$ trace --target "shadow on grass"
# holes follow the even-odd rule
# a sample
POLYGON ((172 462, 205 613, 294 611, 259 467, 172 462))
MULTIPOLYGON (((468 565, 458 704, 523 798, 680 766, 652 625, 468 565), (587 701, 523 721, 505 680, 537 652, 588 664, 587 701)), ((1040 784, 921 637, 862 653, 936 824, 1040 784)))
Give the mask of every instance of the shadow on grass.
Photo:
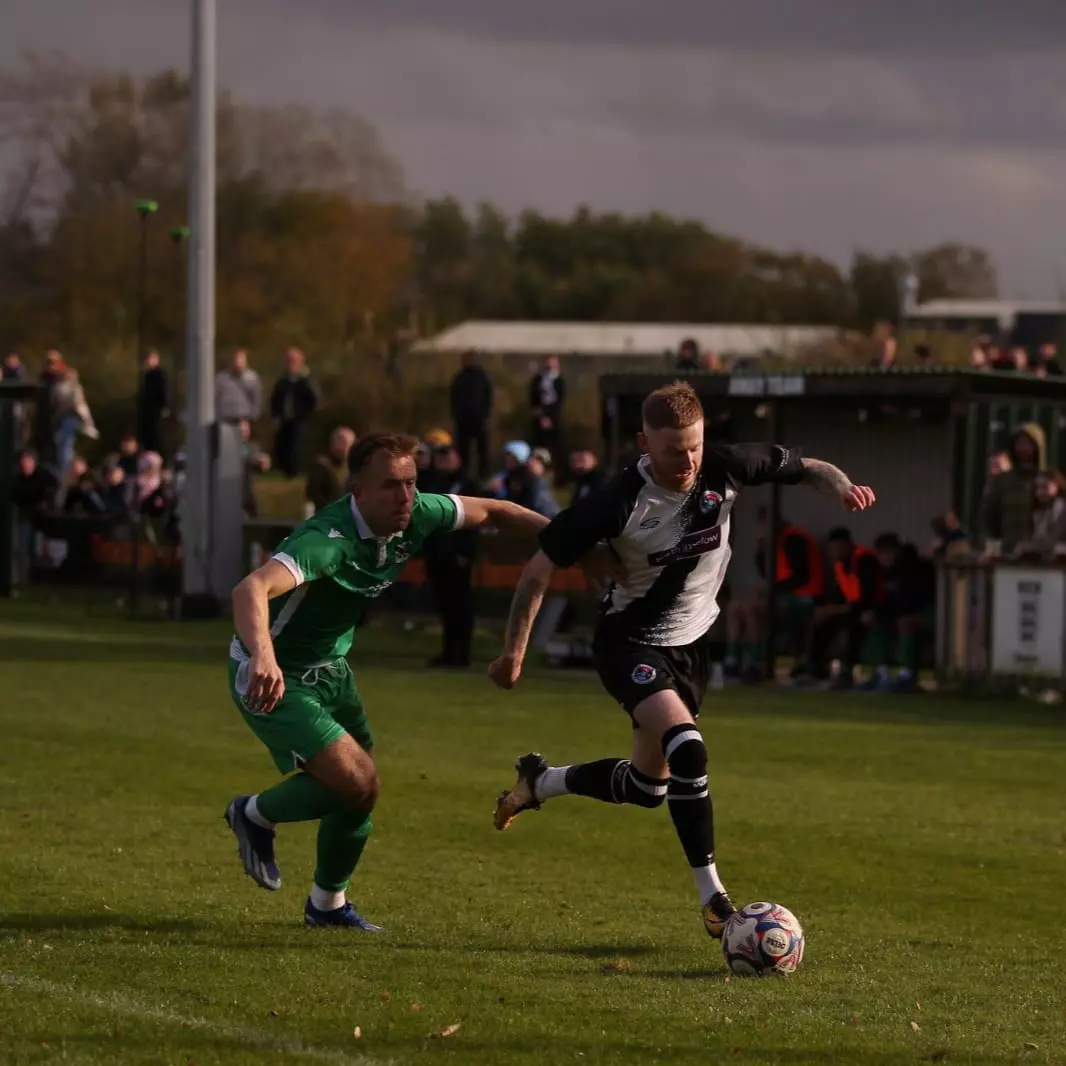
POLYGON ((154 662, 225 663, 227 650, 225 642, 213 647, 198 643, 165 642, 128 638, 99 636, 91 641, 66 640, 63 636, 52 640, 4 636, 0 642, 0 662, 9 664, 28 663, 129 663, 146 664, 154 662))
POLYGON ((921 695, 896 695, 844 692, 806 692, 767 687, 755 687, 736 693, 730 691, 724 696, 711 696, 704 703, 703 711, 705 716, 713 713, 718 702, 730 713, 757 716, 796 718, 823 721, 841 721, 879 725, 895 721, 906 724, 963 725, 1002 727, 1040 727, 1061 732, 1066 724, 1066 714, 1061 707, 1044 707, 1017 696, 967 695, 928 693, 921 695))
POLYGON ((638 977, 644 979, 672 981, 684 980, 715 981, 721 982, 729 974, 724 962, 721 966, 713 969, 705 967, 690 969, 679 969, 640 971, 625 971, 618 975, 622 977, 638 977))
POLYGON ((90 932, 110 929, 155 934, 194 934, 206 931, 209 927, 196 920, 177 918, 166 918, 146 921, 111 912, 97 913, 52 915, 42 914, 16 914, 0 917, 0 934, 36 934, 70 932, 90 932))
POLYGON ((648 945, 608 945, 551 946, 534 946, 524 949, 536 954, 545 954, 568 957, 581 957, 593 960, 620 958, 639 958, 655 953, 656 949, 648 945))

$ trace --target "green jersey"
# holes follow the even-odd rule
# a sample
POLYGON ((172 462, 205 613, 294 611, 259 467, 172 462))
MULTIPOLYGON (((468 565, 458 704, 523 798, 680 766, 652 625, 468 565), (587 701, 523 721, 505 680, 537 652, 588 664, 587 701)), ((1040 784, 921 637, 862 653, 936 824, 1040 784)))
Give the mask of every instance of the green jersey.
MULTIPOLYGON (((463 522, 463 507, 458 496, 416 493, 410 521, 405 530, 386 537, 378 537, 370 530, 350 494, 330 504, 299 525, 278 547, 273 557, 290 571, 297 583, 291 591, 269 602, 270 631, 278 664, 283 670, 292 671, 331 663, 346 656, 352 645, 354 630, 368 602, 379 596, 393 584, 409 559, 421 550, 427 538, 434 532, 456 530, 463 522)), ((231 645, 231 657, 242 661, 249 654, 236 635, 231 645)))

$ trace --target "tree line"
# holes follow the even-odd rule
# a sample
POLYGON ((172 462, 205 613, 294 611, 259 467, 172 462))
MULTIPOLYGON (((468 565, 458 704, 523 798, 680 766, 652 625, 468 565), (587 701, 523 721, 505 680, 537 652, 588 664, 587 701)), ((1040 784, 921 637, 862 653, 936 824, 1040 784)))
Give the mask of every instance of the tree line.
MULTIPOLYGON (((771 250, 659 212, 637 217, 578 208, 569 218, 551 218, 531 209, 512 219, 488 203, 469 209, 454 198, 419 201, 374 125, 345 111, 253 106, 223 92, 218 104, 217 265, 217 333, 220 349, 238 345, 276 353, 290 343, 340 359, 473 318, 832 324, 864 330, 898 318, 902 277, 912 269, 919 279, 919 298, 994 296, 996 271, 983 249, 946 243, 905 255, 858 252, 846 269, 818 255, 771 250)), ((92 379, 116 375, 127 387, 134 381, 137 316, 143 310, 143 345, 178 351, 182 346, 189 88, 186 76, 170 70, 144 77, 85 68, 66 57, 29 55, 15 68, 0 73, 0 133, 9 149, 0 194, 0 345, 31 352, 55 346, 70 352, 92 379), (142 227, 147 249, 143 307, 140 302, 138 265, 142 227), (142 222, 134 207, 144 197, 159 202, 159 211, 142 222)))

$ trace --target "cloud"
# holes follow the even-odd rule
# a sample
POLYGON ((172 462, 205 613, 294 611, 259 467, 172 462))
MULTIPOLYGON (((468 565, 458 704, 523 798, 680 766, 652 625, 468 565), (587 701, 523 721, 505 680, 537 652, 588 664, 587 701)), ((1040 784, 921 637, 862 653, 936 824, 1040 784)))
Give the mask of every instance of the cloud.
MULTIPOLYGON (((583 201, 597 208, 641 211, 655 208, 705 219, 716 228, 775 246, 800 246, 846 260, 854 246, 890 251, 953 238, 987 244, 997 257, 1007 288, 1036 295, 1052 292, 1056 265, 1066 266, 1051 220, 1066 216, 1066 62, 1066 4, 1061 0, 969 1, 964 17, 936 0, 882 4, 857 0, 750 0, 743 4, 712 0, 544 0, 535 5, 509 0, 391 0, 387 5, 334 0, 292 0, 227 0, 219 5, 220 81, 248 100, 340 105, 377 123, 417 189, 493 200, 512 210, 528 206, 564 213, 583 201)), ((102 65, 150 69, 187 63, 187 7, 172 0, 9 0, 0 11, 0 64, 12 60, 19 46, 59 47, 102 65)))
MULTIPOLYGON (((999 0, 967 0, 964 7, 936 0, 792 0, 656 0, 540 0, 536 4, 518 0, 389 0, 388 4, 359 5, 359 20, 385 25, 423 28, 500 41, 553 41, 595 48, 631 45, 641 48, 691 46, 748 52, 838 52, 867 55, 967 55, 1059 51, 1066 36, 1066 6, 1058 0, 1015 0, 1007 7, 999 0)), ((357 6, 346 0, 304 0, 307 8, 338 19, 357 6)))

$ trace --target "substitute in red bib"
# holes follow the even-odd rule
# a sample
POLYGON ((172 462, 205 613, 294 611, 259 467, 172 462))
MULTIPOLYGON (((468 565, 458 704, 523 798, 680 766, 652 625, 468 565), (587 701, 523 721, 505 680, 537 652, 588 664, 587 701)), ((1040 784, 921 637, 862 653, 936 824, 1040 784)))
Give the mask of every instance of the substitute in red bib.
POLYGON ((854 542, 848 529, 841 527, 829 531, 828 550, 832 564, 833 586, 824 603, 817 607, 811 631, 809 660, 796 672, 796 680, 820 682, 833 689, 848 689, 854 685, 854 667, 859 662, 868 633, 877 626, 877 612, 885 597, 885 575, 875 552, 854 542), (829 680, 828 661, 831 647, 842 633, 843 639, 840 672, 834 680, 829 680))

